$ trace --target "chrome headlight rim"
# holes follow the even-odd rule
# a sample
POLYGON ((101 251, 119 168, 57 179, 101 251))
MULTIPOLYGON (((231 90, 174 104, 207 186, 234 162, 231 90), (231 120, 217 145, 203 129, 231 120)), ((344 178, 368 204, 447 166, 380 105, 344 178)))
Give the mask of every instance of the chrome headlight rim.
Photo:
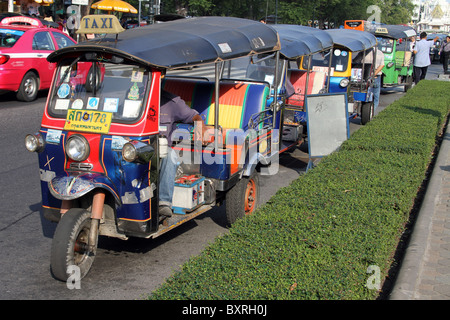
POLYGON ((125 161, 130 162, 145 164, 149 163, 155 152, 154 148, 150 145, 146 143, 136 140, 132 140, 132 141, 125 143, 122 148, 122 157, 125 161))
POLYGON ((345 78, 343 79, 341 79, 339 83, 339 86, 343 88, 347 87, 348 86, 350 81, 348 80, 350 79, 345 78))
POLYGON ((34 134, 27 134, 25 138, 25 145, 26 149, 30 152, 38 152, 38 153, 43 151, 45 147, 45 142, 41 134, 40 133, 36 133, 34 134))
POLYGON ((134 144, 130 142, 128 142, 124 144, 122 148, 122 156, 124 160, 128 162, 132 162, 136 160, 137 158, 137 150, 134 144))
POLYGON ((84 161, 89 157, 90 152, 90 148, 89 144, 87 140, 84 136, 77 134, 70 136, 67 140, 65 146, 65 150, 66 154, 71 160, 79 162, 84 161), (73 152, 73 148, 75 148, 76 153, 73 152), (77 145, 74 144, 79 144, 77 145))

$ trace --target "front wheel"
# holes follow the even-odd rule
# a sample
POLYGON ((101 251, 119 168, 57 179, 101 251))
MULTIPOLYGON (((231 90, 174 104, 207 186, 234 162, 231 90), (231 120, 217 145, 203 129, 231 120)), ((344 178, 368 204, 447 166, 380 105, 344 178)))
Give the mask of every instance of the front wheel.
POLYGON ((69 278, 68 268, 74 266, 79 268, 80 281, 89 271, 95 258, 97 240, 93 249, 89 250, 89 234, 91 226, 91 213, 85 209, 73 208, 63 215, 57 226, 53 239, 51 251, 51 270, 54 277, 59 280, 65 281, 69 278))
POLYGON ((257 172, 255 172, 249 177, 244 177, 233 187, 227 192, 226 197, 226 213, 227 221, 228 225, 232 225, 235 221, 246 216, 246 215, 250 215, 255 211, 259 204, 260 191, 259 184, 259 176, 257 172))
POLYGON ((364 125, 368 123, 373 117, 374 111, 374 103, 372 102, 365 102, 367 103, 362 103, 361 108, 361 124, 364 125))

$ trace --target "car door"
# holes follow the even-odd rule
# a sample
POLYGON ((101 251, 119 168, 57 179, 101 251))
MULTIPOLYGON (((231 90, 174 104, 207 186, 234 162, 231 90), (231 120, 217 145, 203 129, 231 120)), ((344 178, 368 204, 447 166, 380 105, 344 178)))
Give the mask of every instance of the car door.
POLYGON ((34 34, 32 45, 32 50, 35 55, 35 58, 33 62, 33 66, 38 72, 40 80, 40 89, 46 89, 50 87, 51 82, 53 74, 56 64, 47 62, 48 55, 53 52, 56 48, 49 31, 39 31, 34 34))

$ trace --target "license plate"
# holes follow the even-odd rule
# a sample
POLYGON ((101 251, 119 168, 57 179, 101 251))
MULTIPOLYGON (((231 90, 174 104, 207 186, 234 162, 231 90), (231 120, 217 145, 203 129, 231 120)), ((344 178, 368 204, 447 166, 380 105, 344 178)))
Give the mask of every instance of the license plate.
POLYGON ((81 131, 86 132, 107 134, 109 130, 112 120, 113 113, 109 112, 82 110, 69 109, 67 115, 64 130, 73 131, 81 131))

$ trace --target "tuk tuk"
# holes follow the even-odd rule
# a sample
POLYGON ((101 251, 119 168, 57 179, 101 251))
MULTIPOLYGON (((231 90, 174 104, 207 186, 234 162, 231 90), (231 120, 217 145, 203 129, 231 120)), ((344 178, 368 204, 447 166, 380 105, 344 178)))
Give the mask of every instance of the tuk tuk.
MULTIPOLYGON (((80 279, 89 272, 96 255, 98 235, 126 239, 130 237, 155 238, 225 202, 228 223, 253 212, 258 205, 259 191, 258 177, 260 168, 269 166, 277 156, 279 136, 275 126, 278 111, 275 105, 267 106, 270 91, 268 82, 261 81, 221 80, 219 76, 225 62, 241 57, 273 53, 278 56, 280 44, 276 31, 268 25, 246 19, 222 17, 200 17, 173 21, 126 30, 117 36, 110 35, 56 51, 48 57, 48 61, 58 63, 44 112, 39 133, 27 135, 25 141, 27 149, 37 153, 39 161, 43 211, 45 218, 58 223, 53 239, 50 264, 53 277, 66 281, 74 267, 79 269, 80 279), (201 114, 210 131, 207 145, 202 144, 195 126, 180 128, 173 145, 167 146, 167 138, 161 135, 163 125, 160 121, 160 99, 162 88, 178 95, 201 114), (167 218, 159 213, 160 172, 162 159, 167 155, 168 146, 177 151, 182 163, 178 168, 173 199, 173 215, 167 218), (215 72, 214 81, 199 79, 171 79, 164 77, 166 70, 195 66, 213 63, 215 72), (104 72, 93 72, 98 75, 92 91, 87 91, 83 82, 72 85, 79 63, 90 63, 96 71, 104 65, 104 72)), ((274 101, 278 99, 275 90, 274 101)))
POLYGON ((283 113, 283 137, 284 141, 298 141, 297 137, 299 133, 302 138, 307 134, 307 113, 305 103, 306 96, 314 94, 326 93, 328 85, 326 75, 329 68, 323 68, 311 69, 311 57, 315 54, 321 54, 330 49, 333 45, 331 37, 325 32, 319 29, 304 26, 279 24, 273 26, 279 35, 281 43, 281 48, 280 53, 285 66, 286 72, 285 88, 288 82, 293 88, 293 94, 285 97, 284 102, 285 107, 283 113), (305 62, 305 70, 297 68, 303 58, 305 62))
POLYGON ((376 38, 368 32, 348 29, 332 29, 324 31, 331 36, 333 43, 333 48, 321 55, 313 55, 311 61, 312 69, 329 67, 328 78, 328 93, 342 93, 347 92, 347 96, 349 108, 349 117, 354 119, 358 114, 361 118, 361 124, 366 124, 373 116, 374 111, 373 100, 373 86, 375 54, 372 55, 372 63, 368 63, 363 58, 376 47, 376 38))
POLYGON ((383 74, 381 79, 382 87, 404 86, 404 92, 408 91, 412 85, 413 79, 412 75, 413 73, 412 50, 410 38, 412 37, 416 37, 416 31, 410 27, 399 25, 381 25, 372 29, 372 33, 377 37, 378 47, 384 54, 385 62, 385 66, 382 70, 383 74))

